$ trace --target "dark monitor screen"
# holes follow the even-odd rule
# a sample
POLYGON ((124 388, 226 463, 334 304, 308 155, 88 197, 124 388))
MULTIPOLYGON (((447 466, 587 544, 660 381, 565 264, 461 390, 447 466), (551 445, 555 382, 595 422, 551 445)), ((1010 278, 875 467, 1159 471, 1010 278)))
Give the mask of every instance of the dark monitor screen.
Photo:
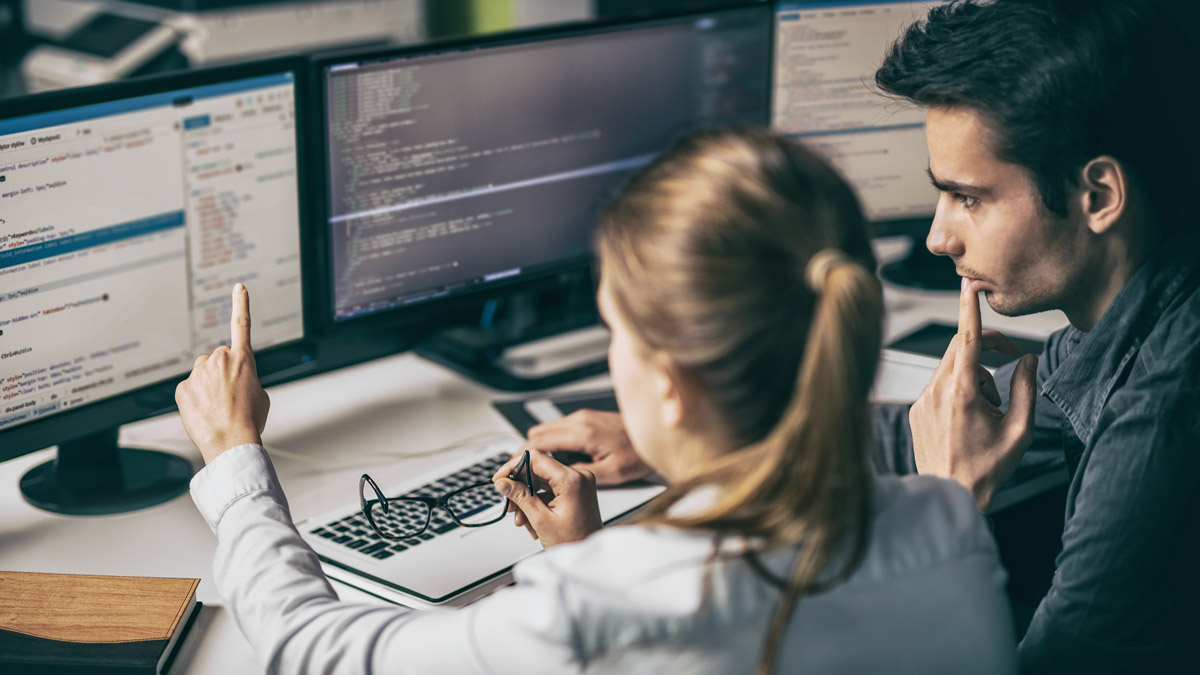
MULTIPOLYGON (((168 89, 159 80, 151 94, 115 98, 105 87, 67 94, 75 102, 0 121, 0 432, 37 424, 44 432, 24 441, 40 447, 71 439, 92 427, 130 422, 129 407, 91 416, 86 424, 69 414, 186 374, 197 357, 229 339, 230 288, 239 280, 252 290, 255 316, 255 349, 266 349, 302 339, 304 332, 301 280, 295 74, 291 70, 168 89)), ((142 85, 119 85, 124 92, 142 85)))
POLYGON ((935 1, 814 0, 776 3, 775 79, 772 121, 773 128, 799 140, 827 158, 855 188, 866 216, 876 224, 905 223, 927 229, 939 198, 926 173, 928 154, 924 133, 924 110, 882 97, 868 87, 886 51, 908 25, 925 17, 935 1))
POLYGON ((598 27, 570 29, 493 42, 323 63, 325 97, 332 316, 340 320, 476 290, 589 262, 590 240, 598 210, 632 172, 649 162, 684 131, 714 125, 765 125, 769 119, 771 14, 769 5, 598 27))

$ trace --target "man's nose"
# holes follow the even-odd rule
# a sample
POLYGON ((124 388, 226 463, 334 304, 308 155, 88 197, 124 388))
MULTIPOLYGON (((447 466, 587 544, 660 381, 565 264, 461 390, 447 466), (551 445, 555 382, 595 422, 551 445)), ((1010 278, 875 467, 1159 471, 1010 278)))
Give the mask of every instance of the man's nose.
POLYGON ((963 240, 957 235, 952 218, 946 216, 944 207, 946 200, 944 196, 939 202, 926 242, 926 247, 935 255, 949 256, 955 258, 962 256, 964 252, 963 240))

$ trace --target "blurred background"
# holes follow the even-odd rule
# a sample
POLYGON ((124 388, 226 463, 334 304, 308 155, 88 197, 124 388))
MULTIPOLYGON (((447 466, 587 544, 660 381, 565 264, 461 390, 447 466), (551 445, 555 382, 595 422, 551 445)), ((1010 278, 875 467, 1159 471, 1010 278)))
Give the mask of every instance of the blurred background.
POLYGON ((412 44, 436 39, 668 9, 722 4, 718 1, 691 0, 0 0, 0 98, 173 70, 256 59, 272 55, 314 52, 360 45, 412 44))

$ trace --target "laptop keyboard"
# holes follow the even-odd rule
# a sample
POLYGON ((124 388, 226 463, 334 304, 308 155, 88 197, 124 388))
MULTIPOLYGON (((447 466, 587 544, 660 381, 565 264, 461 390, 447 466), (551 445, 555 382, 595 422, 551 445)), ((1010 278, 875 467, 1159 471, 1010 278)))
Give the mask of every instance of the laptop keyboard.
MULTIPOLYGON (((421 534, 402 540, 389 540, 381 538, 373 529, 361 511, 356 511, 342 518, 331 521, 309 532, 357 552, 378 559, 385 559, 460 527, 441 506, 433 509, 429 525, 421 534)), ((457 472, 399 496, 437 497, 469 485, 490 480, 498 468, 511 458, 511 452, 505 452, 488 458, 457 472)))

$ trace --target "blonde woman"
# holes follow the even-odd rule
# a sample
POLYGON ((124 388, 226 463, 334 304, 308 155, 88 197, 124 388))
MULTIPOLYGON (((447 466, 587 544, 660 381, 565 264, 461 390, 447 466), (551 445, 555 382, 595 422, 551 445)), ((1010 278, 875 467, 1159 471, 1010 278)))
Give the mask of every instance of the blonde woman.
POLYGON ((880 346, 881 298, 862 217, 851 191, 829 167, 798 145, 762 131, 725 131, 693 136, 634 178, 603 216, 598 236, 601 311, 612 331, 610 366, 625 425, 639 456, 672 484, 636 524, 600 531, 593 477, 538 452, 531 453, 532 470, 553 499, 533 497, 507 477, 517 458, 494 479, 525 525, 550 550, 515 567, 516 583, 462 610, 425 612, 339 602, 297 533, 259 437, 268 412, 250 354, 248 295, 235 288, 232 345, 199 362, 177 395, 186 429, 209 463, 192 481, 192 496, 220 539, 214 569, 219 590, 270 672, 561 673, 911 672, 916 673, 1002 673, 1014 670, 1014 643, 995 546, 969 494, 954 483, 926 477, 876 477, 869 471, 867 401, 880 346))

